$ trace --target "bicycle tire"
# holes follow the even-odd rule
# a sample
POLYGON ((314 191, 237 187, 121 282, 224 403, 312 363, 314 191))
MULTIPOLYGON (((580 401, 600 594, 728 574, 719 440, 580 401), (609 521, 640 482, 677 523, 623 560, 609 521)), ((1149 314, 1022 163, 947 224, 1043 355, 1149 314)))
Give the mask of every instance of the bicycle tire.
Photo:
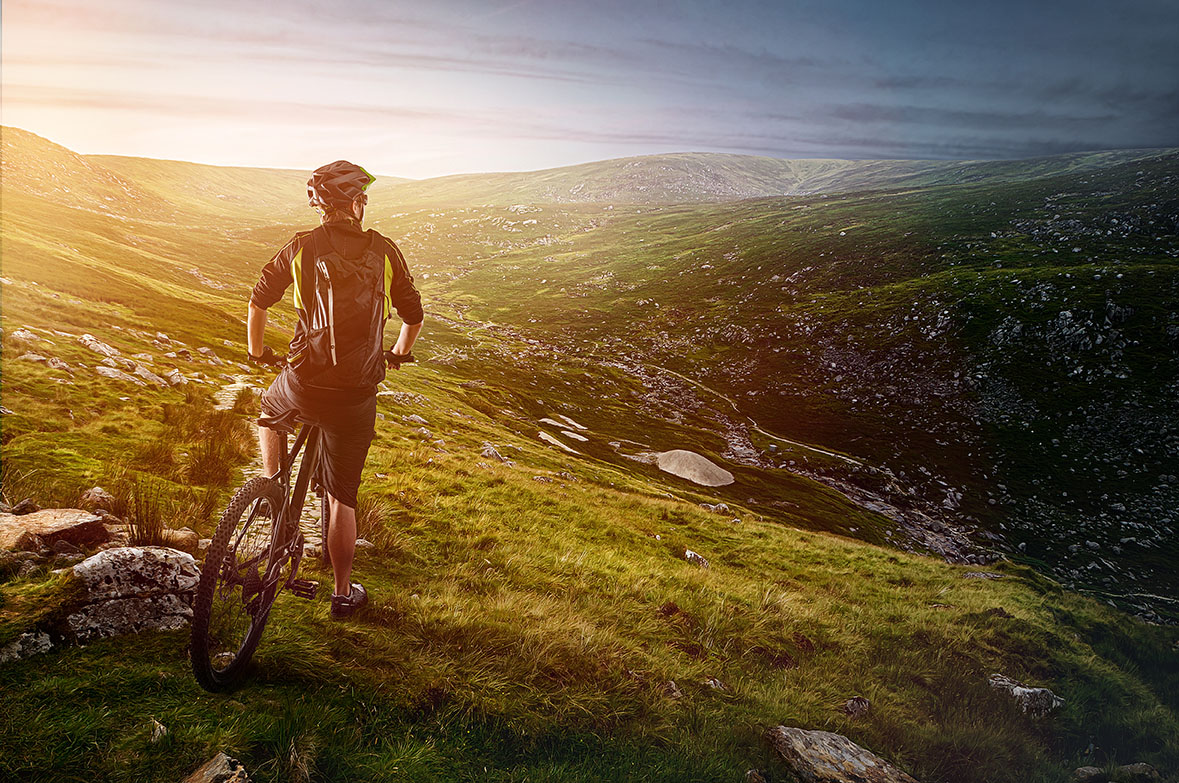
POLYGON ((260 640, 278 590, 278 585, 262 591, 261 578, 268 566, 279 514, 284 502, 282 486, 273 478, 258 477, 247 481, 234 495, 220 520, 207 552, 193 607, 191 658, 194 675, 200 685, 210 691, 222 691, 230 688, 241 678, 260 640))

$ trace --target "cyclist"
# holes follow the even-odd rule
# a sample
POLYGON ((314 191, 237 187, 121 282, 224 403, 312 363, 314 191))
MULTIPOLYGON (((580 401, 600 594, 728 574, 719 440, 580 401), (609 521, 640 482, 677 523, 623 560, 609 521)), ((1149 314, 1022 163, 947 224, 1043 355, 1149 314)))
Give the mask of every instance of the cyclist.
MULTIPOLYGON (((402 323, 393 354, 407 357, 422 327, 423 313, 420 297, 398 246, 376 231, 361 229, 368 188, 375 179, 361 167, 343 160, 315 169, 307 185, 309 204, 321 214, 321 225, 313 230, 297 233, 265 266, 249 301, 247 325, 249 357, 253 363, 282 365, 282 371, 262 396, 262 414, 268 418, 289 421, 297 414, 322 428, 322 481, 329 496, 330 524, 325 546, 330 554, 334 580, 331 614, 337 620, 351 615, 368 601, 364 587, 350 580, 356 540, 356 505, 362 470, 375 430, 377 386, 385 376, 383 329, 394 308, 402 323), (268 311, 293 283, 292 298, 298 318, 285 360, 263 343, 268 311)), ((280 469, 281 436, 276 430, 260 426, 259 435, 265 475, 273 475, 280 469)))

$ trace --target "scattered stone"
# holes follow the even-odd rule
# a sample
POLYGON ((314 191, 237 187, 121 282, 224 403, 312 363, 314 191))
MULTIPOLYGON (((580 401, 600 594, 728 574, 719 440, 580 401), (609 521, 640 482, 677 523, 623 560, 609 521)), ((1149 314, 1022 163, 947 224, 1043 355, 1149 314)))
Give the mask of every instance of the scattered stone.
POLYGON ((1037 718, 1044 717, 1060 706, 1064 704, 1064 700, 1053 693, 1047 688, 1027 686, 1002 674, 994 673, 989 678, 990 685, 995 689, 1009 694, 1017 703, 1023 712, 1037 718))
POLYGON ((68 373, 73 374, 73 370, 69 364, 57 357, 50 357, 47 363, 50 368, 68 373))
POLYGON ((546 432, 540 431, 537 436, 542 440, 556 446, 569 453, 578 454, 575 450, 557 438, 546 432))
POLYGON ((84 508, 97 512, 101 510, 110 510, 114 507, 115 499, 113 495, 100 486, 95 486, 83 492, 80 498, 80 504, 84 508))
POLYGON ((1078 783, 1108 783, 1109 778, 1105 770, 1097 767, 1089 766, 1074 769, 1074 780, 1078 783))
POLYGON ((766 737, 775 753, 789 766, 794 774, 807 783, 918 783, 912 777, 841 735, 823 731, 809 731, 793 727, 777 726, 767 731, 766 737))
POLYGON ((218 357, 212 349, 207 347, 201 347, 197 349, 199 353, 208 358, 209 362, 214 365, 219 366, 223 364, 222 360, 218 357))
POLYGON ((659 469, 703 486, 723 486, 734 483, 734 477, 730 472, 720 467, 701 455, 687 450, 677 449, 656 454, 655 463, 659 469))
POLYGON ((684 695, 677 685, 674 680, 670 680, 665 684, 664 688, 666 695, 675 700, 683 699, 684 695))
POLYGON ((182 781, 182 783, 250 783, 250 779, 245 769, 239 761, 223 753, 220 753, 182 781))
POLYGON ((360 549, 366 549, 366 550, 375 548, 375 544, 363 538, 357 538, 355 546, 360 549))
POLYGON ((192 555, 165 547, 126 547, 103 551, 74 566, 72 571, 85 588, 85 604, 65 619, 70 631, 79 642, 149 629, 174 630, 184 627, 191 617, 191 596, 199 580, 200 574, 192 555))
POLYGON ((552 418, 544 417, 540 419, 539 418, 539 422, 545 424, 555 427, 560 428, 566 426, 552 418))
POLYGON ((568 430, 561 430, 561 434, 567 437, 577 441, 584 442, 588 442, 588 438, 578 433, 572 432, 568 430))
POLYGON ((45 339, 24 328, 19 328, 11 333, 11 337, 16 340, 24 342, 33 343, 45 341, 45 339))
POLYGON ((153 717, 150 719, 151 729, 150 743, 156 744, 162 740, 169 733, 167 728, 161 723, 153 717))
POLYGON ((717 678, 713 677, 709 677, 704 680, 704 683, 713 690, 724 692, 728 690, 723 683, 717 678))
POLYGON ((146 387, 147 383, 140 379, 118 369, 107 366, 96 366, 95 370, 98 374, 108 378, 130 382, 138 386, 146 387))
POLYGON ((727 514, 730 513, 730 508, 724 502, 716 504, 701 503, 701 507, 711 512, 727 514))
POLYGON ((508 459, 501 455, 495 446, 487 441, 482 444, 481 456, 489 458, 493 458, 505 463, 510 461, 508 459))
POLYGON ((100 341, 92 335, 88 334, 84 334, 78 337, 78 342, 90 350, 109 358, 117 357, 121 355, 119 351, 111 346, 100 341))
POLYGON ((558 417, 566 422, 570 426, 576 429, 581 430, 587 430, 587 428, 568 417, 562 414, 558 414, 558 417))
POLYGON ((31 498, 25 498, 14 505, 10 512, 15 515, 26 515, 42 510, 31 498))
POLYGON ((42 363, 47 363, 48 359, 45 356, 31 352, 26 352, 18 357, 18 359, 42 363))
POLYGON ((77 509, 48 509, 20 515, 15 514, 0 514, 0 551, 12 551, 31 548, 34 539, 39 540, 43 545, 51 547, 56 541, 63 540, 78 547, 101 544, 108 540, 109 535, 100 517, 88 511, 77 509))
POLYGON ((49 651, 52 647, 52 643, 48 634, 43 632, 31 632, 22 634, 14 641, 0 648, 0 665, 13 661, 18 660, 49 651))
POLYGON ((705 569, 710 567, 708 560, 699 554, 690 549, 686 549, 684 555, 685 560, 690 563, 705 569))
POLYGON ((861 696, 855 696, 847 701, 843 707, 844 712, 850 716, 855 717, 859 717, 867 713, 870 707, 869 700, 861 696))
POLYGON ((167 373, 165 377, 169 384, 173 386, 188 384, 188 380, 184 377, 178 369, 174 369, 167 373))
POLYGON ((170 383, 141 365, 135 365, 133 372, 136 376, 156 385, 162 387, 167 387, 170 383))
POLYGON ((428 421, 422 417, 416 414, 409 414, 411 415, 401 417, 402 421, 409 424, 416 424, 424 426, 428 425, 428 421))
POLYGON ((1160 774, 1152 765, 1142 762, 1119 766, 1114 778, 1124 783, 1154 783, 1163 779, 1160 774))
POLYGON ((992 572, 985 572, 974 571, 970 572, 963 573, 963 578, 974 579, 1000 579, 1005 578, 1004 575, 992 572))
POLYGON ((168 335, 162 332, 156 332, 155 339, 165 343, 170 343, 171 341, 168 335))

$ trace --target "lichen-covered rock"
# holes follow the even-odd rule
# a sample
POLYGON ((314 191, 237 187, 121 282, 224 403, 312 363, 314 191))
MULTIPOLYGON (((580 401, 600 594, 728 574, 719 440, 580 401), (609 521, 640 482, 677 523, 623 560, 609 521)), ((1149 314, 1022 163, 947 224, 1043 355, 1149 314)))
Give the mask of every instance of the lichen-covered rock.
POLYGON ((989 677, 989 683, 995 689, 1010 695, 1020 707, 1023 712, 1037 718, 1046 716, 1060 706, 1064 704, 1064 700, 1046 688, 1028 686, 996 672, 989 677))
POLYGON ((188 384, 188 381, 178 369, 173 369, 165 375, 166 379, 172 386, 188 384))
POLYGON ((10 551, 38 548, 32 545, 39 539, 40 543, 50 547, 58 540, 64 540, 76 546, 88 546, 100 544, 108 540, 109 535, 100 517, 88 511, 79 509, 47 509, 21 515, 11 514, 0 514, 0 551, 10 551))
POLYGON ((67 616, 66 622, 72 636, 80 642, 145 630, 176 630, 187 624, 192 617, 191 597, 201 575, 192 555, 164 547, 125 547, 101 552, 74 566, 72 571, 85 587, 83 605, 67 616))
POLYGON ((0 664, 6 663, 48 651, 53 647, 49 634, 41 632, 32 632, 23 634, 14 641, 0 648, 0 664))
POLYGON ((1115 775, 1115 779, 1127 783, 1155 783, 1163 779, 1160 773, 1151 765, 1143 762, 1119 766, 1115 775))
POLYGON ((823 731, 811 731, 778 725, 767 731, 766 737, 774 751, 791 769, 796 776, 807 783, 916 783, 915 779, 841 735, 823 731))
POLYGON ((142 387, 146 387, 146 382, 121 370, 114 368, 100 365, 95 367, 95 372, 100 375, 111 379, 129 382, 142 387))
POLYGON ((108 511, 114 508, 115 502, 114 496, 109 492, 100 486, 95 486, 82 493, 80 500, 80 504, 86 508, 95 511, 104 510, 108 511))
POLYGON ((100 341, 92 335, 88 334, 84 334, 78 337, 78 342, 87 348, 106 357, 115 357, 120 355, 119 351, 111 346, 100 341))
POLYGON ((1108 783, 1109 779, 1108 775, 1105 770, 1097 767, 1090 766, 1086 766, 1075 769, 1073 774, 1074 780, 1078 783, 1108 783))
POLYGON ((250 779, 245 769, 240 762, 222 753, 218 753, 215 757, 184 779, 181 783, 249 783, 250 779))
POLYGON ((168 381, 139 364, 136 364, 133 371, 134 375, 158 386, 165 387, 169 385, 168 381))

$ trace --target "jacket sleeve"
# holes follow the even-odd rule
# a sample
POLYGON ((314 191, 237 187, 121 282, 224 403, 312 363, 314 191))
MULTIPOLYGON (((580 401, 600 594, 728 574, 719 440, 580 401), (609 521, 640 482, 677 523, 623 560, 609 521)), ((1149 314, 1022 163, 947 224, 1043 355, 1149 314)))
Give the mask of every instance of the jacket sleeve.
POLYGON ((250 299, 251 304, 266 310, 281 300, 286 290, 294 280, 297 273, 302 249, 300 239, 301 235, 296 235, 264 266, 260 279, 253 289, 250 299))
POLYGON ((395 243, 389 240, 386 258, 387 304, 394 308, 402 321, 410 325, 422 323, 424 316, 420 294, 414 285, 414 280, 409 271, 404 257, 395 243))

